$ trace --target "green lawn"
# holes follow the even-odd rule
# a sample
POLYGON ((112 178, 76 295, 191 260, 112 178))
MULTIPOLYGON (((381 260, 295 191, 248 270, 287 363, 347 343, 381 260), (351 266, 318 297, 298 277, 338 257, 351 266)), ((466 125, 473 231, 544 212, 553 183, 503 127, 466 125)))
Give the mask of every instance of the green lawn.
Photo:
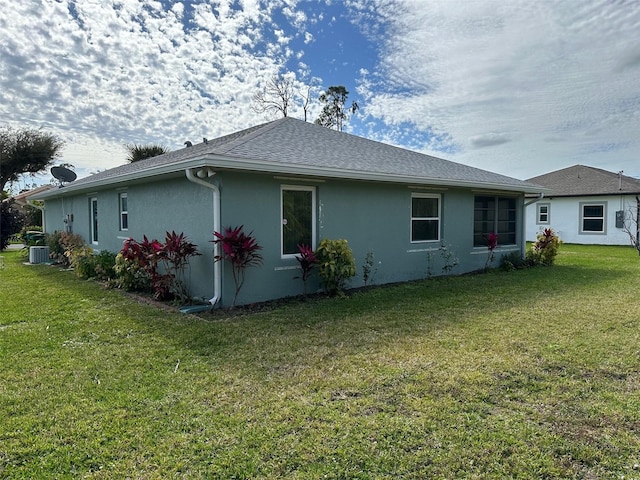
POLYGON ((49 266, 23 266, 16 252, 4 252, 6 267, 0 271, 0 478, 283 478, 292 479, 343 478, 531 478, 640 479, 640 259, 632 248, 562 246, 556 267, 431 280, 356 293, 351 298, 312 300, 253 314, 188 316, 138 303, 129 297, 49 266))

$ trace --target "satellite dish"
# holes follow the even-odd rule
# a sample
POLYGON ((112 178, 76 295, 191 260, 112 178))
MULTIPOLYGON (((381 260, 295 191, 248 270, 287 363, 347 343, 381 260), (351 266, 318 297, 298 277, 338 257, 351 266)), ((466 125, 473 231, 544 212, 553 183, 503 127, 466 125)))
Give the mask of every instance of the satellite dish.
POLYGON ((77 177, 76 173, 64 167, 60 166, 55 166, 51 168, 51 174, 59 181, 61 187, 65 183, 73 182, 77 177))

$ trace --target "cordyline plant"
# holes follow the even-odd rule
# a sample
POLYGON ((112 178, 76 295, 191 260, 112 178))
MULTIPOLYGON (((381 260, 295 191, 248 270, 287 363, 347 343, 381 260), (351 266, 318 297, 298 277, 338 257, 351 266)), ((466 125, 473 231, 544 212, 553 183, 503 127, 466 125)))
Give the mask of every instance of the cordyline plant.
POLYGON ((297 245, 299 255, 295 257, 299 263, 303 274, 299 277, 293 277, 296 278, 301 278, 303 282, 304 295, 308 294, 307 293, 307 281, 311 274, 315 265, 318 264, 318 260, 312 248, 308 245, 297 245))
POLYGON ((560 241, 559 238, 551 228, 547 228, 537 234, 536 241, 533 245, 532 249, 537 260, 543 265, 548 266, 553 265, 560 245, 560 241))
POLYGON ((118 256, 124 258, 124 264, 118 268, 119 274, 124 277, 122 282, 125 287, 134 287, 139 284, 144 284, 140 281, 138 271, 142 270, 147 277, 155 299, 164 300, 175 296, 182 304, 190 300, 190 296, 184 280, 184 274, 190 257, 200 255, 195 244, 189 242, 183 233, 177 234, 173 231, 166 233, 164 244, 155 239, 149 240, 145 235, 141 243, 132 238, 126 240, 118 256))
POLYGON ((498 244, 498 235, 491 231, 487 237, 487 247, 489 252, 485 266, 485 271, 492 262, 494 258, 494 251, 498 244))
POLYGON ((185 273, 190 257, 201 255, 197 250, 197 246, 188 240, 184 233, 177 234, 174 230, 170 233, 166 231, 165 242, 158 254, 160 259, 164 265, 165 271, 169 274, 171 293, 178 297, 182 303, 188 302, 191 298, 186 284, 185 273))
POLYGON ((252 236, 253 232, 247 234, 243 232, 243 225, 234 228, 230 227, 225 227, 222 233, 213 231, 215 238, 212 243, 220 245, 221 249, 221 254, 214 257, 214 261, 218 261, 227 260, 231 265, 235 288, 235 292, 232 307, 235 306, 238 294, 245 282, 246 269, 251 266, 256 266, 262 264, 264 258, 257 252, 263 248, 258 244, 256 239, 252 236))

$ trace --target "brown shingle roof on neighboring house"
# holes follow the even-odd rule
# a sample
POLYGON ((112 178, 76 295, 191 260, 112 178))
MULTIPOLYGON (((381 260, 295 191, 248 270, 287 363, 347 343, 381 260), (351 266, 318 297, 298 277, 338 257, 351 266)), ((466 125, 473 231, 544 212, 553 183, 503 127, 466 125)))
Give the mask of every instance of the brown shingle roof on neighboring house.
POLYGON ((552 191, 544 195, 548 197, 559 196, 579 196, 602 195, 633 194, 640 194, 640 180, 620 174, 597 168, 580 165, 576 165, 528 179, 527 181, 546 187, 552 191))

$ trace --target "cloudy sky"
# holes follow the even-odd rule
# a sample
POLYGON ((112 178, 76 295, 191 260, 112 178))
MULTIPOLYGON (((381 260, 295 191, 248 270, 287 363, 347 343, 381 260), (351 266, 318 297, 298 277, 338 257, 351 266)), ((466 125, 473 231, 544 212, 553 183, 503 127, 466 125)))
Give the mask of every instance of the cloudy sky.
MULTIPOLYGON (((41 127, 66 141, 61 161, 73 164, 79 176, 125 163, 125 144, 161 144, 172 150, 180 148, 187 139, 195 143, 273 119, 253 111, 252 98, 274 75, 285 75, 296 83, 296 92, 311 92, 310 121, 319 113, 318 94, 329 85, 345 85, 361 109, 347 124, 345 131, 522 179, 580 163, 640 178, 640 5, 634 0, 469 0, 464 2, 445 0, 194 0, 25 0, 4 2, 0 14, 0 126, 41 127)), ((303 119, 302 97, 289 114, 303 119)))

